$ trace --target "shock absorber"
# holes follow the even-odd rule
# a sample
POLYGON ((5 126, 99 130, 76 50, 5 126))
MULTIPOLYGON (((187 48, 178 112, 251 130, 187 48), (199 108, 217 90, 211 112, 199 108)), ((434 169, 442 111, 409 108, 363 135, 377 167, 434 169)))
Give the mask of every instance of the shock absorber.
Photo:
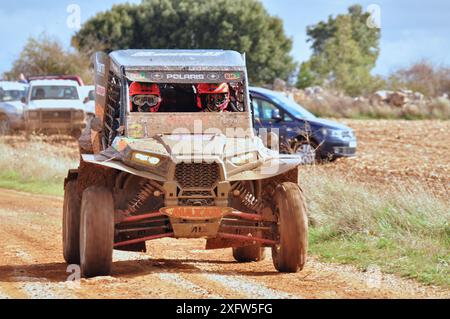
POLYGON ((233 194, 237 194, 240 199, 241 199, 241 203, 246 207, 252 210, 257 211, 261 211, 263 208, 263 203, 255 197, 255 196, 252 192, 248 190, 242 182, 237 182, 232 188, 233 194))
POLYGON ((146 200, 155 194, 159 196, 160 192, 152 183, 151 181, 146 181, 142 187, 136 195, 132 200, 128 202, 127 209, 122 212, 126 215, 132 215, 138 211, 140 207, 144 204, 146 200))

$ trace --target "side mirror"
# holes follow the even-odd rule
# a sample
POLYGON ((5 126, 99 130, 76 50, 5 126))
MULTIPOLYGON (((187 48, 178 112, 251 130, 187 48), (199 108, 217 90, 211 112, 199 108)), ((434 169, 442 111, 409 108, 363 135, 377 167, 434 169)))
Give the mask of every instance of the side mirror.
POLYGON ((279 121, 283 120, 282 119, 282 117, 279 109, 275 109, 273 110, 272 111, 271 116, 272 120, 279 121))
POLYGON ((27 103, 27 101, 26 97, 22 97, 21 100, 22 103, 25 104, 27 103))
POLYGON ((83 104, 85 104, 89 102, 90 101, 89 97, 87 97, 83 100, 83 104))

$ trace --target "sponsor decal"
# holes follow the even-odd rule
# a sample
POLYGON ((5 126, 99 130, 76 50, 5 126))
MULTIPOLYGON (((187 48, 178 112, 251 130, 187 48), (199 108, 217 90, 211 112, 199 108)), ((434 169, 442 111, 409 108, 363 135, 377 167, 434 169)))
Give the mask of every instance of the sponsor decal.
POLYGON ((167 74, 166 76, 167 80, 203 80, 205 79, 205 75, 203 74, 167 74))
POLYGON ((199 220, 219 218, 230 213, 234 209, 227 207, 221 207, 211 206, 207 207, 205 206, 201 207, 191 206, 181 206, 177 207, 169 207, 161 208, 160 211, 164 214, 170 217, 178 218, 182 218, 192 220, 199 220))
POLYGON ((164 74, 160 73, 152 73, 151 76, 150 76, 152 80, 162 80, 164 78, 164 74))
POLYGON ((227 81, 238 81, 242 79, 243 73, 241 72, 230 72, 226 73, 218 72, 151 72, 141 71, 139 72, 136 71, 132 72, 127 72, 127 76, 131 78, 134 81, 145 81, 167 83, 174 83, 178 82, 183 83, 192 83, 206 81, 216 83, 227 81))
POLYGON ((105 64, 98 62, 97 61, 97 65, 96 70, 98 74, 103 75, 105 74, 105 64))
POLYGON ((225 73, 224 76, 226 80, 237 80, 241 78, 241 73, 237 72, 233 72, 235 73, 225 73))
POLYGON ((207 79, 212 80, 218 80, 220 77, 220 75, 216 73, 210 73, 207 75, 207 79))
POLYGON ((103 98, 106 94, 106 90, 105 87, 98 85, 96 85, 96 94, 100 95, 98 96, 103 96, 103 98))

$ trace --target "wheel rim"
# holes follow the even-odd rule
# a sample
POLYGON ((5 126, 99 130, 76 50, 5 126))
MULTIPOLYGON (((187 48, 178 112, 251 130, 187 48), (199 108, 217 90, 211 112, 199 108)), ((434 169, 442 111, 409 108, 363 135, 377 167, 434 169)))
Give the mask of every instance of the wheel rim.
POLYGON ((300 144, 302 145, 298 145, 295 151, 295 154, 300 155, 302 159, 302 163, 305 164, 310 164, 314 163, 316 155, 316 151, 315 151, 314 147, 309 144, 300 144))
POLYGON ((278 265, 278 259, 281 249, 281 234, 280 230, 281 226, 280 221, 280 212, 278 206, 275 209, 275 214, 277 217, 276 231, 277 235, 278 243, 273 246, 272 249, 272 258, 278 265))

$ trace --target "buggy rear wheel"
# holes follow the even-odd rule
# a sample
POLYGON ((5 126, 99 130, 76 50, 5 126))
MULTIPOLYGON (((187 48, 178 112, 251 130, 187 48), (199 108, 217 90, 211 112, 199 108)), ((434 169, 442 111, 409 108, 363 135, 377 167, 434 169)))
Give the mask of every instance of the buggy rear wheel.
POLYGON ((256 243, 255 245, 233 248, 233 256, 236 261, 241 262, 255 262, 259 261, 264 260, 265 256, 265 249, 256 243))
POLYGON ((77 193, 77 180, 71 180, 65 186, 63 210, 63 253, 65 261, 69 264, 80 264, 80 248, 79 244, 80 236, 80 211, 81 201, 77 193))
POLYGON ((303 269, 307 257, 308 237, 308 227, 307 210, 303 193, 298 185, 290 182, 286 182, 277 186, 275 193, 276 212, 278 217, 279 244, 272 248, 272 257, 275 268, 280 272, 296 272, 303 269))
MULTIPOLYGON (((256 262, 264 260, 265 256, 264 248, 259 244, 253 244, 253 245, 241 247, 232 248, 233 254, 234 259, 238 262, 256 262)), ((242 202, 242 198, 238 197, 235 197, 232 202, 232 207, 238 210, 243 212, 252 213, 253 211, 246 207, 242 202)), ((243 184, 246 189, 253 195, 255 194, 255 187, 254 182, 250 181, 244 181, 243 184)))
POLYGON ((111 274, 114 235, 114 203, 112 193, 106 187, 91 186, 83 192, 81 207, 80 247, 81 273, 83 277, 105 276, 111 274))

